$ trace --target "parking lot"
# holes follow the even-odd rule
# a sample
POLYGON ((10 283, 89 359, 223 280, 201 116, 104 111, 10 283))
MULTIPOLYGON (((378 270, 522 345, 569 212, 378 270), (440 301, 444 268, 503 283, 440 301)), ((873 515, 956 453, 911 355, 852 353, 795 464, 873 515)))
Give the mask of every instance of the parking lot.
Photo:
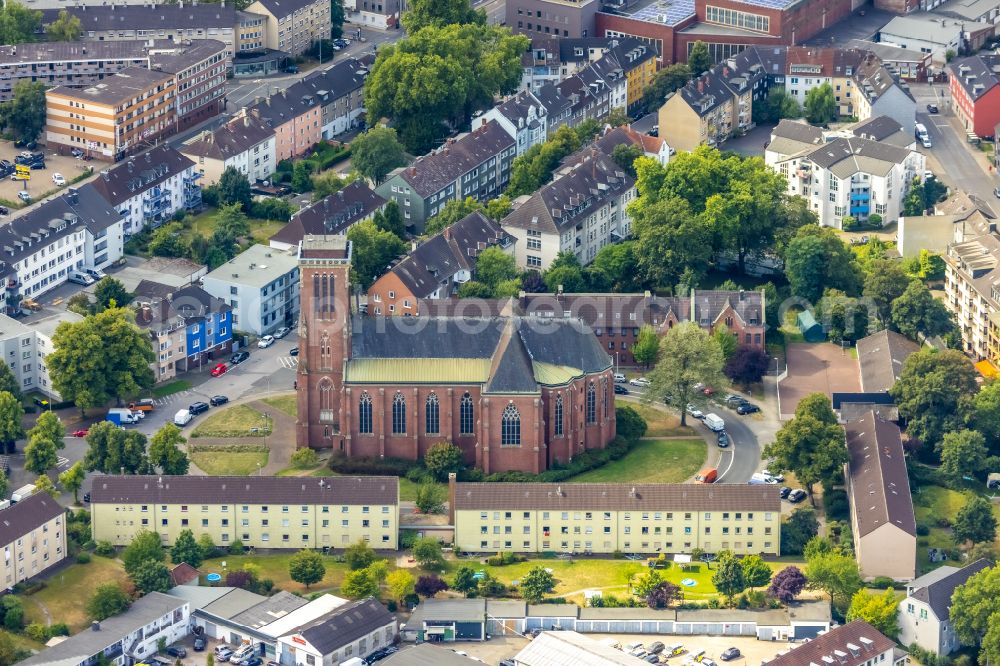
MULTIPOLYGON (((26 182, 26 189, 32 198, 32 202, 36 202, 46 193, 60 188, 53 184, 52 176, 55 172, 63 175, 67 183, 80 175, 88 166, 94 168, 95 172, 102 168, 103 163, 96 161, 85 162, 69 156, 63 156, 43 147, 39 147, 34 152, 44 153, 46 168, 42 170, 31 170, 31 180, 26 182)), ((0 180, 0 198, 10 202, 20 204, 17 193, 25 187, 25 183, 20 181, 14 183, 9 176, 0 180)), ((22 149, 14 147, 13 142, 3 140, 0 144, 0 158, 13 162, 22 149)))

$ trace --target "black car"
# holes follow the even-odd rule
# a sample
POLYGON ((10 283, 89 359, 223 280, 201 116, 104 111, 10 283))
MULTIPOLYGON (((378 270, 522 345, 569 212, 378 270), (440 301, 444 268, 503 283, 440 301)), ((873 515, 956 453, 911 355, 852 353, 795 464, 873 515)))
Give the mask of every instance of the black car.
POLYGON ((298 347, 294 347, 289 351, 289 355, 293 357, 297 357, 299 354, 299 349, 298 347))
POLYGON ((87 492, 83 494, 83 501, 87 503, 91 502, 91 493, 87 492))
POLYGON ((200 401, 193 403, 189 406, 188 410, 191 415, 197 415, 208 411, 209 407, 207 403, 200 401))
POLYGON ((935 104, 927 104, 926 109, 927 107, 927 112, 931 114, 936 114, 940 111, 939 110, 938 106, 935 104))
POLYGON ((798 503, 804 500, 809 495, 802 489, 795 489, 790 493, 788 497, 788 501, 792 503, 798 503))
POLYGON ((629 390, 625 387, 616 383, 614 386, 614 393, 620 395, 629 395, 629 390))
POLYGON ((727 448, 730 443, 730 439, 728 434, 724 431, 718 433, 717 438, 717 443, 720 448, 727 448))
POLYGON ((203 651, 207 648, 207 643, 206 639, 202 636, 195 636, 193 643, 193 649, 196 651, 203 651))
POLYGON ((780 490, 779 494, 781 499, 786 499, 788 498, 791 491, 791 488, 787 487, 782 487, 780 490))
POLYGON ((724 661, 729 661, 740 657, 741 655, 740 650, 734 647, 730 647, 723 652, 719 657, 724 661))
POLYGON ((0 206, 0 216, 5 216, 9 214, 9 210, 8 208, 4 206, 0 206))
POLYGON ((222 395, 214 395, 209 401, 211 406, 219 406, 225 404, 229 402, 229 397, 222 395))
POLYGON ((647 652, 654 654, 658 654, 664 650, 665 646, 662 642, 657 641, 652 643, 646 647, 647 652))
POLYGON ((656 664, 660 663, 659 656, 655 654, 648 654, 642 659, 648 663, 656 664))
POLYGON ((747 402, 749 402, 741 396, 735 395, 731 395, 726 398, 725 403, 727 407, 734 409, 747 402))
POLYGON ((185 648, 180 646, 172 646, 165 649, 164 652, 168 655, 177 658, 183 658, 187 656, 187 652, 185 648))
POLYGON ((737 406, 736 410, 738 414, 743 415, 751 414, 760 411, 759 407, 753 404, 748 402, 744 402, 737 406))
POLYGON ((245 351, 238 351, 233 354, 230 361, 233 365, 241 363, 249 358, 249 352, 245 351))

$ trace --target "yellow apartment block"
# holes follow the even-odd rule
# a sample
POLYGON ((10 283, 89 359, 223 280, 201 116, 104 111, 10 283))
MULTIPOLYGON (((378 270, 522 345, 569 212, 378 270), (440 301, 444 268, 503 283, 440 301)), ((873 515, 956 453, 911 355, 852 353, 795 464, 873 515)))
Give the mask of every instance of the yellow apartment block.
POLYGON ((164 545, 171 546, 182 530, 191 529, 196 539, 207 533, 218 546, 226 546, 238 540, 246 546, 265 549, 343 548, 362 539, 375 549, 397 549, 398 521, 398 479, 394 477, 276 477, 150 476, 109 476, 96 478, 91 495, 93 537, 95 541, 105 540, 119 546, 129 544, 137 531, 146 530, 158 533, 164 545))
POLYGON ((449 489, 456 545, 467 551, 564 552, 689 553, 698 547, 710 553, 728 549, 739 555, 753 554, 778 555, 780 544, 780 500, 777 486, 745 485, 485 483, 452 483, 449 489))
POLYGON ((19 583, 27 580, 62 562, 66 555, 65 509, 46 492, 39 492, 0 511, 0 545, 3 551, 3 588, 10 589, 19 583))

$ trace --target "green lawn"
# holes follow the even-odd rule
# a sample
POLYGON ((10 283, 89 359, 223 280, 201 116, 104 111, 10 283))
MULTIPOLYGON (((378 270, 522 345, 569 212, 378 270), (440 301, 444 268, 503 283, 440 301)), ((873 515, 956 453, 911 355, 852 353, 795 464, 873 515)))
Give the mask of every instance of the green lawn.
POLYGON ((196 427, 191 437, 244 437, 248 436, 263 437, 271 432, 271 421, 262 413, 246 405, 236 405, 217 411, 196 427))
POLYGON ((189 390, 192 386, 190 382, 185 380, 179 380, 152 387, 151 391, 152 397, 157 398, 162 398, 182 391, 189 390))
POLYGON ((701 439, 690 440, 642 440, 623 458, 609 463, 598 469, 589 471, 571 478, 569 482, 597 482, 682 483, 697 472, 706 460, 706 443, 701 439))
POLYGON ((209 450, 209 446, 189 454, 192 462, 208 475, 219 476, 249 476, 256 473, 267 464, 268 454, 267 450, 257 451, 241 451, 209 450))
POLYGON ((262 399, 261 401, 293 417, 297 416, 297 397, 294 393, 289 395, 275 396, 262 399))
MULTIPOLYGON (((941 517, 953 522, 959 510, 967 503, 968 495, 940 486, 929 485, 917 488, 913 494, 914 500, 914 510, 917 524, 927 526, 930 531, 929 535, 918 537, 918 550, 917 555, 918 573, 922 574, 944 564, 956 565, 961 563, 951 562, 931 564, 928 558, 928 548, 939 548, 953 551, 956 547, 949 528, 938 526, 937 521, 941 517)), ((1000 521, 1000 506, 993 504, 993 512, 1000 521)), ((1000 538, 993 545, 1000 545, 1000 538)))
POLYGON ((689 426, 681 427, 679 417, 650 405, 631 401, 627 403, 623 401, 622 405, 632 407, 647 423, 646 437, 668 437, 694 435, 695 431, 689 426))
POLYGON ((66 622, 74 634, 89 625, 84 606, 94 589, 99 585, 109 582, 125 583, 127 578, 120 561, 98 556, 94 556, 89 564, 73 564, 45 580, 47 587, 32 595, 23 597, 28 622, 38 622, 45 623, 45 616, 40 605, 44 605, 51 615, 53 622, 66 622))
MULTIPOLYGON (((220 573, 224 575, 226 571, 238 569, 248 562, 260 568, 260 577, 273 580, 276 588, 295 593, 306 593, 306 586, 291 580, 288 571, 289 562, 294 552, 262 555, 257 554, 238 556, 227 555, 216 559, 206 561, 198 568, 204 573, 220 573), (222 569, 221 562, 226 562, 226 569, 222 569)), ((323 580, 309 588, 308 593, 319 592, 337 592, 348 569, 346 564, 336 562, 333 556, 323 556, 326 574, 323 580)), ((394 564, 390 560, 390 569, 394 568, 394 564)))
MULTIPOLYGON (((411 481, 405 477, 399 477, 399 492, 401 501, 415 501, 417 490, 420 484, 411 481)), ((434 485, 440 486, 442 488, 447 489, 447 484, 441 483, 435 483, 434 485)))
POLYGON ((251 221, 251 236, 255 243, 266 245, 270 243, 268 239, 287 224, 286 222, 270 220, 260 221, 251 221))

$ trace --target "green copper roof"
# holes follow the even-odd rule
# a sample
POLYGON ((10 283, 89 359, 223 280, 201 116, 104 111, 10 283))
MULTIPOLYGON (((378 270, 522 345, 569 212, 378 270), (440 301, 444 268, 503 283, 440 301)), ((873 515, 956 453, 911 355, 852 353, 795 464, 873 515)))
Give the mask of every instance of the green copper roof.
MULTIPOLYGON (((489 379, 491 359, 388 358, 384 359, 351 359, 347 364, 345 381, 349 383, 374 384, 485 384, 489 379)), ((533 362, 532 367, 535 380, 542 385, 551 386, 565 384, 584 374, 580 369, 562 365, 533 362)))
POLYGON ((581 376, 584 374, 580 369, 562 365, 558 365, 538 362, 533 362, 532 365, 535 379, 540 384, 549 386, 566 384, 572 380, 581 376))

